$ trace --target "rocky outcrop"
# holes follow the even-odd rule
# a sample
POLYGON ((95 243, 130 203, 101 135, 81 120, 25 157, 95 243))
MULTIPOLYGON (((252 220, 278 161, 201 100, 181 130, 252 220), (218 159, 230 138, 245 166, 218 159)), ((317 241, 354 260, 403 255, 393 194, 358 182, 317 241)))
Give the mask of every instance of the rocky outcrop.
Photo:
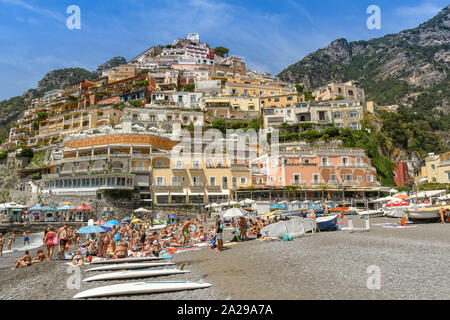
POLYGON ((449 76, 450 58, 450 6, 446 6, 437 16, 415 28, 367 41, 360 41, 348 43, 344 38, 333 41, 330 45, 311 54, 295 64, 282 71, 279 76, 282 80, 305 84, 312 88, 316 88, 331 80, 347 80, 352 79, 363 80, 370 77, 378 80, 394 79, 404 81, 413 87, 428 88, 445 80, 449 76))
POLYGON ((102 72, 105 70, 127 63, 127 61, 124 57, 118 56, 111 59, 105 63, 101 65, 97 68, 96 73, 97 75, 101 76, 102 72))

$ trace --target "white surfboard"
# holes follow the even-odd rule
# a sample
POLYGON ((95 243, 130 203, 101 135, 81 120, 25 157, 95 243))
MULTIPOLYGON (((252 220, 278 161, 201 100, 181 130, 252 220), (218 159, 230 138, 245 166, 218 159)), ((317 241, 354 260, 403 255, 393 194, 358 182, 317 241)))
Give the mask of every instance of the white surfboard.
POLYGON ((98 275, 84 279, 83 282, 97 281, 110 280, 129 279, 134 278, 141 278, 159 276, 187 273, 191 271, 187 271, 178 269, 140 269, 138 270, 133 270, 114 272, 103 274, 98 275))
POLYGON ((129 258, 113 259, 102 259, 94 261, 92 261, 92 264, 114 264, 118 263, 137 262, 149 261, 162 260, 166 259, 168 258, 158 257, 127 257, 129 258))
POLYGON ((175 291, 190 290, 206 288, 212 286, 212 284, 199 282, 179 281, 149 281, 145 282, 141 282, 120 284, 100 287, 84 291, 77 294, 73 297, 74 299, 99 297, 123 295, 156 293, 175 291))
POLYGON ((176 264, 172 262, 156 262, 154 263, 145 262, 141 263, 131 263, 117 264, 113 264, 105 266, 92 268, 87 270, 88 271, 96 271, 115 270, 138 269, 140 269, 152 267, 159 267, 171 265, 172 265, 176 264))

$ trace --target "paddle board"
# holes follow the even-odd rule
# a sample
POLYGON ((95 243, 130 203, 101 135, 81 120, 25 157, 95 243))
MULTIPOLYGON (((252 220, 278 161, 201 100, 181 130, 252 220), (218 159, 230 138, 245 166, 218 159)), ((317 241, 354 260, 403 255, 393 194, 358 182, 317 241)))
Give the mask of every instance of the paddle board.
POLYGON ((103 259, 97 260, 92 262, 92 264, 113 264, 120 263, 135 262, 152 261, 159 260, 163 260, 167 258, 159 257, 128 257, 130 258, 114 259, 103 259))
POLYGON ((191 271, 187 271, 178 269, 141 269, 137 270, 133 270, 114 272, 110 273, 102 274, 90 277, 83 280, 83 282, 95 281, 110 280, 126 279, 137 278, 141 278, 159 276, 187 273, 191 271))
POLYGON ((176 263, 170 262, 158 262, 154 263, 135 263, 117 264, 113 264, 105 266, 92 268, 93 269, 89 269, 86 271, 95 271, 116 270, 137 269, 139 269, 153 267, 160 267, 169 265, 173 265, 176 263))
POLYGON ((142 294, 164 292, 188 290, 200 289, 212 286, 212 284, 199 282, 179 281, 149 281, 145 282, 141 282, 120 284, 100 287, 84 291, 77 294, 73 297, 74 299, 112 296, 121 295, 142 294))

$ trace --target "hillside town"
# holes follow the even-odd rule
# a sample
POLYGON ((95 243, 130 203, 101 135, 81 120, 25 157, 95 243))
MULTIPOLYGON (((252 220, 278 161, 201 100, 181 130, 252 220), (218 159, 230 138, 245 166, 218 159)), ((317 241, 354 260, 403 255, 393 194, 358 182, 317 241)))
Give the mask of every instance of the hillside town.
MULTIPOLYGON (((269 74, 248 70, 242 57, 228 56, 228 49, 218 52, 202 41, 198 33, 190 33, 186 38, 173 41, 171 45, 153 47, 124 64, 104 70, 100 79, 77 82, 65 89, 47 92, 42 98, 35 99, 10 131, 9 139, 3 143, 3 165, 9 170, 3 181, 2 202, 21 203, 25 209, 40 204, 59 206, 69 199, 76 204, 85 201, 96 205, 96 214, 116 208, 189 208, 201 211, 209 204, 249 199, 257 201, 305 200, 318 201, 330 200, 345 202, 368 209, 372 201, 391 188, 382 185, 377 178, 377 170, 363 149, 345 148, 340 140, 315 141, 276 141, 277 153, 258 148, 256 153, 242 161, 230 158, 227 148, 223 148, 212 158, 201 156, 196 160, 186 162, 174 157, 173 149, 181 142, 180 132, 185 129, 192 135, 197 128, 204 133, 208 128, 225 129, 253 129, 268 136, 277 131, 283 133, 294 127, 306 134, 310 128, 321 132, 335 128, 361 129, 365 114, 376 114, 379 109, 395 113, 395 106, 379 106, 365 98, 364 91, 355 80, 344 83, 332 82, 314 90, 301 84, 283 82, 269 74)), ((398 187, 428 180, 443 183, 450 181, 448 167, 450 152, 442 155, 431 155, 423 164, 418 161, 400 162, 395 170, 395 181, 398 187)), ((20 214, 9 214, 4 220, 21 221, 20 214)), ((204 142, 198 153, 204 153, 206 146, 204 142)), ((4 214, 20 211, 3 210, 4 214)), ((239 144, 238 140, 231 138, 231 143, 239 144)))
POLYGON ((450 5, 416 28, 397 31, 413 24, 403 12, 438 11, 428 2, 416 8, 394 3, 368 6, 363 3, 327 5, 294 1, 270 3, 185 1, 144 3, 139 1, 69 5, 67 22, 58 10, 65 5, 44 2, 0 1, 7 27, 0 38, 7 40, 5 50, 17 53, 4 69, 0 94, 9 98, 0 102, 0 300, 146 300, 146 307, 162 311, 168 318, 212 318, 216 315, 271 315, 280 320, 289 310, 278 300, 373 300, 411 299, 436 300, 450 298, 450 282, 445 272, 449 255, 448 229, 450 221, 450 105, 448 68, 450 5), (366 25, 360 25, 358 14, 369 16, 366 25), (39 21, 26 16, 26 12, 39 15, 39 21), (374 23, 382 14, 383 28, 374 23))

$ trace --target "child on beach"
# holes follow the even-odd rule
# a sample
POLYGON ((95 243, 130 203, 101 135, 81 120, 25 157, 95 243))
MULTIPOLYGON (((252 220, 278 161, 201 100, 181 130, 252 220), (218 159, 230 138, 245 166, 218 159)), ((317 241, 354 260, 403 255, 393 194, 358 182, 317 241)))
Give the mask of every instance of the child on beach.
POLYGON ((15 266, 10 269, 12 270, 17 269, 19 266, 26 267, 30 266, 32 264, 32 260, 28 250, 26 251, 25 252, 25 256, 21 258, 16 260, 15 262, 15 266))
POLYGON ((46 259, 45 254, 44 254, 42 249, 39 249, 37 253, 37 257, 32 260, 31 263, 33 264, 41 262, 45 260, 46 259))
POLYGON ((28 242, 28 246, 30 244, 29 240, 29 236, 28 231, 25 230, 23 233, 24 241, 24 247, 28 242))

